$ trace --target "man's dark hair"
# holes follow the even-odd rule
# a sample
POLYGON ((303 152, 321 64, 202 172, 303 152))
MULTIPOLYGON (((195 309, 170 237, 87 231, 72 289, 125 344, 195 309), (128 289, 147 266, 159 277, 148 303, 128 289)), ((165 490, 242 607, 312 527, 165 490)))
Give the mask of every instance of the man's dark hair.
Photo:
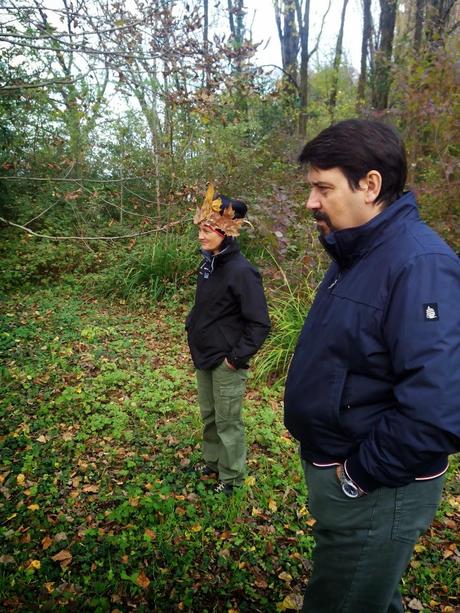
POLYGON ((380 122, 367 120, 352 119, 339 122, 325 129, 305 145, 298 159, 301 164, 308 164, 319 169, 325 170, 335 167, 339 167, 346 177, 351 188, 356 191, 359 187, 359 181, 371 170, 377 170, 382 176, 382 187, 376 202, 390 204, 402 195, 407 177, 407 162, 404 144, 396 132, 390 127, 380 122))

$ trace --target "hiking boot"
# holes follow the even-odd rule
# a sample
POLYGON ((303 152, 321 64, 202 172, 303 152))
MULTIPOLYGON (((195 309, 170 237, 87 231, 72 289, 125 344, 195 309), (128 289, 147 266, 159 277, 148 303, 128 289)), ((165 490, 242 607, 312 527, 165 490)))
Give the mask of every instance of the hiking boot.
POLYGON ((221 481, 219 481, 213 488, 213 492, 217 494, 221 494, 222 493, 227 496, 231 496, 233 493, 234 489, 234 485, 231 483, 225 483, 221 481))

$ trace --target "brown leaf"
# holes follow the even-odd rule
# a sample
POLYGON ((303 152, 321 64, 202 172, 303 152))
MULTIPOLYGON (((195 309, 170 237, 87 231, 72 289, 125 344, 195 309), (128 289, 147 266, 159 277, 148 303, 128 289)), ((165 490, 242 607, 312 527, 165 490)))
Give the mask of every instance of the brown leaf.
POLYGON ((41 542, 43 550, 45 550, 49 548, 52 545, 53 541, 50 536, 46 535, 42 540, 41 542))
POLYGON ((16 563, 14 558, 10 555, 4 554, 0 556, 0 564, 14 564, 16 563))
POLYGON ((408 604, 409 609, 417 611, 422 611, 424 610, 424 606, 421 601, 415 598, 413 598, 408 604))
POLYGON ((157 539, 156 538, 156 533, 152 530, 148 528, 145 528, 144 535, 150 539, 153 540, 157 539))
POLYGON ((70 560, 72 559, 72 555, 70 551, 66 549, 62 550, 56 554, 51 558, 54 561, 59 561, 70 560))
POLYGON ((83 492, 88 493, 97 493, 99 490, 99 485, 93 484, 91 485, 87 485, 83 487, 83 492))
POLYGON ((143 588, 143 589, 147 589, 150 583, 150 579, 141 571, 137 577, 136 580, 136 584, 143 588))

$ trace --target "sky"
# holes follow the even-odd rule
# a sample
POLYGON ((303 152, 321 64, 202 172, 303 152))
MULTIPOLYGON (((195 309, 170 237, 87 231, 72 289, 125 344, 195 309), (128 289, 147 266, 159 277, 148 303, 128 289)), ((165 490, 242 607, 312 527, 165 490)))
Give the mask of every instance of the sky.
MULTIPOLYGON (((271 0, 244 0, 247 8, 247 15, 246 22, 248 26, 252 23, 253 41, 265 41, 257 55, 257 57, 261 63, 281 65, 281 58, 280 45, 276 25, 273 4, 271 0)), ((346 16, 344 36, 344 50, 348 60, 355 68, 359 70, 360 60, 362 29, 362 12, 360 0, 349 0, 346 16)), ((340 22, 343 0, 333 0, 326 20, 320 45, 320 59, 325 60, 333 57, 340 22)), ((310 39, 310 45, 315 41, 326 5, 326 0, 311 0, 312 35, 310 39)))

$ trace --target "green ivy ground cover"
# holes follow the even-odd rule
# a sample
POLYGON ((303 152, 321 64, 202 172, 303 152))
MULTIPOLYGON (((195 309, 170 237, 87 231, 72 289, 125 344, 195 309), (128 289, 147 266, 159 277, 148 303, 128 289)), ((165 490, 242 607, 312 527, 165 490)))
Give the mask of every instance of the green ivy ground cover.
MULTIPOLYGON (((295 441, 288 436, 282 424, 282 388, 257 386, 250 379, 245 409, 249 448, 249 473, 244 489, 231 499, 210 493, 212 483, 187 473, 187 468, 199 459, 200 422, 196 404, 194 377, 182 327, 187 305, 170 301, 144 310, 84 294, 77 282, 51 287, 29 288, 5 297, 1 305, 0 339, 2 392, 0 408, 0 609, 7 611, 116 611, 267 612, 298 609, 309 572, 313 539, 295 441)), ((453 612, 458 604, 458 529, 460 497, 455 489, 458 463, 452 462, 443 506, 430 533, 419 544, 403 585, 408 610, 453 612)))

